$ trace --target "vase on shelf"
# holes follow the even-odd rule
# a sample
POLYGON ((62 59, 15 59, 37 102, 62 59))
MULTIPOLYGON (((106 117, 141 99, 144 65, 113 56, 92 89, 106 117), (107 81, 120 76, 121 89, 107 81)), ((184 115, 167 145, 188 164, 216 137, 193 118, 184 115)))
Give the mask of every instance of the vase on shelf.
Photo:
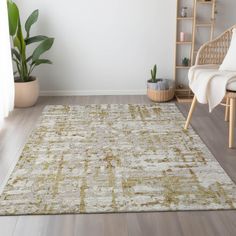
POLYGON ((186 35, 184 32, 180 32, 180 42, 184 42, 185 41, 186 35))
POLYGON ((188 8, 186 7, 182 7, 181 11, 181 15, 180 13, 181 17, 186 18, 184 17, 188 17, 188 8))

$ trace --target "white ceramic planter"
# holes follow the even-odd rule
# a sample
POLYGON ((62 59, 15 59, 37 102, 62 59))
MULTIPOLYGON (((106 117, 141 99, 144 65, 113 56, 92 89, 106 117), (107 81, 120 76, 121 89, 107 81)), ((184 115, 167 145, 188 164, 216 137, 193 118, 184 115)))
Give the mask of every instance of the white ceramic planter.
POLYGON ((28 82, 15 82, 15 107, 20 108, 25 108, 30 107, 36 104, 37 101, 39 96, 39 86, 37 78, 35 78, 35 80, 28 82))
POLYGON ((156 83, 148 82, 147 83, 147 88, 149 89, 153 89, 154 91, 156 87, 156 83))

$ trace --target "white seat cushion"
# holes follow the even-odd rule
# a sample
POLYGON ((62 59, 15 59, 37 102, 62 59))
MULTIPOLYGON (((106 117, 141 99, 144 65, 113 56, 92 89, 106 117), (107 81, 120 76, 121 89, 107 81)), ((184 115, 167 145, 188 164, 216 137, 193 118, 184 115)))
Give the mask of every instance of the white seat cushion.
POLYGON ((236 93, 236 82, 232 82, 227 85, 227 89, 231 91, 235 91, 236 93))
MULTIPOLYGON (((205 71, 214 73, 215 71, 215 73, 219 72, 218 66, 214 65, 206 65, 201 68, 205 70, 205 71)), ((236 92, 236 83, 235 81, 233 82, 229 82, 231 83, 227 84, 227 90, 234 91, 236 92)), ((200 69, 195 69, 195 73, 196 72, 200 69)), ((227 73, 226 71, 225 73, 227 73)))

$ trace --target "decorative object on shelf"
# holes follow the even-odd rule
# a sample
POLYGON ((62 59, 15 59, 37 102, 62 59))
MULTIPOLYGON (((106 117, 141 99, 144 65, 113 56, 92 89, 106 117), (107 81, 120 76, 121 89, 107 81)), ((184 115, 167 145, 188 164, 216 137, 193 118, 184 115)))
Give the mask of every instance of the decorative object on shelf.
POLYGON ((39 15, 39 11, 35 10, 28 18, 25 24, 26 38, 22 31, 22 27, 20 19, 20 15, 19 10, 17 6, 12 0, 8 0, 9 31, 12 39, 13 44, 12 53, 12 60, 15 62, 17 70, 14 75, 19 74, 15 78, 15 107, 29 107, 34 105, 37 101, 39 93, 39 88, 38 81, 36 77, 32 76, 32 73, 36 66, 43 64, 52 64, 51 60, 40 58, 42 54, 49 50, 52 46, 55 38, 48 38, 50 37, 40 35, 31 37, 30 32, 32 25, 36 23, 39 15), (27 55, 27 46, 28 46, 34 43, 39 43, 32 55, 27 55))
POLYGON ((182 59, 182 65, 188 67, 190 64, 190 59, 186 57, 182 59))
POLYGON ((183 84, 179 84, 177 87, 177 89, 183 89, 184 87, 184 85, 183 84))
POLYGON ((185 32, 180 32, 180 42, 184 42, 186 38, 186 36, 185 32))
POLYGON ((183 86, 185 85, 181 85, 177 87, 179 88, 177 90, 176 88, 175 94, 176 98, 179 103, 191 103, 193 99, 194 96, 191 90, 187 88, 187 89, 183 86))
POLYGON ((183 84, 179 84, 177 87, 177 89, 184 89, 184 85, 183 84))
POLYGON ((182 7, 181 12, 181 17, 187 17, 188 15, 188 7, 182 7))

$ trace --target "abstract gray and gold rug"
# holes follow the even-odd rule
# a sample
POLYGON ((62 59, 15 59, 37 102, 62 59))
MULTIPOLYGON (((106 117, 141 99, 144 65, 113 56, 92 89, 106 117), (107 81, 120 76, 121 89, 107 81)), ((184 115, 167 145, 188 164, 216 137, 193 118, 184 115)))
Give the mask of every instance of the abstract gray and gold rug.
POLYGON ((40 121, 27 143, 19 160, 0 197, 0 215, 37 214, 88 213, 119 212, 195 210, 236 209, 236 186, 224 171, 197 134, 192 129, 184 132, 183 127, 185 119, 174 104, 156 104, 152 105, 98 105, 76 106, 46 106, 40 121))

